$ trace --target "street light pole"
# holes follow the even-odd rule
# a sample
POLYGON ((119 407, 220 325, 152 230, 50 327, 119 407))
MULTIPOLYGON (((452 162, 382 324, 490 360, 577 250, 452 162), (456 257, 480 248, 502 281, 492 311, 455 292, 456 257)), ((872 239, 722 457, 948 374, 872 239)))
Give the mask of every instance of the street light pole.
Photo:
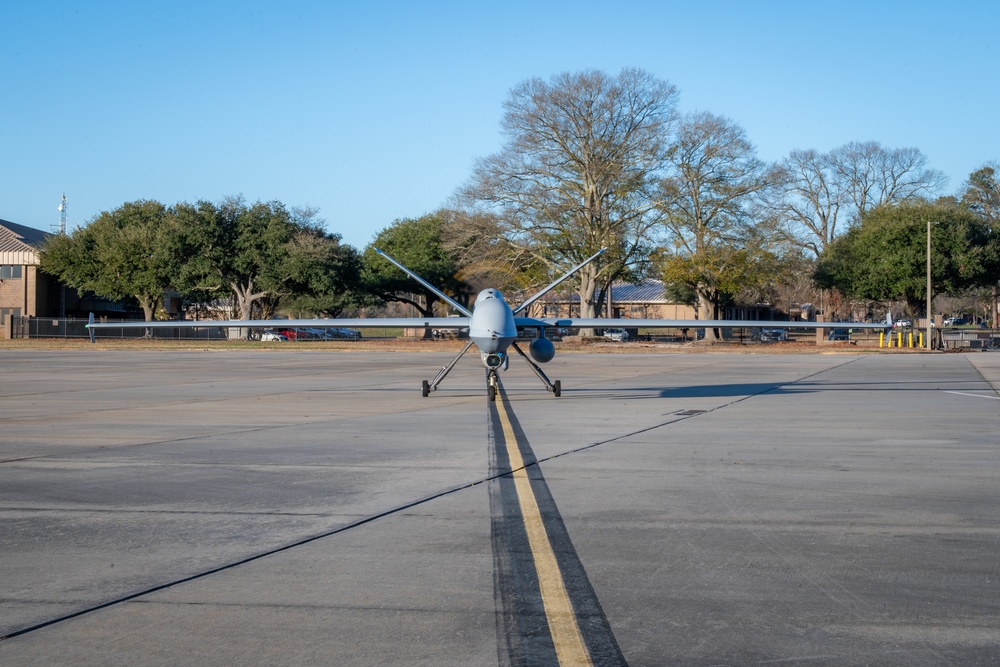
POLYGON ((927 316, 926 329, 926 350, 932 350, 932 319, 931 304, 932 300, 931 267, 931 227, 932 223, 928 218, 927 225, 927 240, 926 263, 926 279, 927 283, 926 288, 926 312, 927 316))

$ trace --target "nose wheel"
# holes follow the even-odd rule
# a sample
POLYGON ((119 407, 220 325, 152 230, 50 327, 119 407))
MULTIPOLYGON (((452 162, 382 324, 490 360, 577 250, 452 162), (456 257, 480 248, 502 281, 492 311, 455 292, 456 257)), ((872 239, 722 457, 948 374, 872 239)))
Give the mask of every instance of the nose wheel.
POLYGON ((487 383, 487 396, 489 401, 493 402, 496 398, 498 387, 498 378, 496 372, 492 370, 488 372, 487 383))

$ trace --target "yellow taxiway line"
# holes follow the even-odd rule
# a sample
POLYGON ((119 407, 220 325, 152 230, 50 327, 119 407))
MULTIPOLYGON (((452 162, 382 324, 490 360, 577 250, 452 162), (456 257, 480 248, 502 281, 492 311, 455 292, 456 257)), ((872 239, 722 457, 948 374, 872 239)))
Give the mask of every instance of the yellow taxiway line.
POLYGON ((524 464, 502 397, 498 397, 496 404, 502 427, 509 460, 528 539, 539 582, 542 601, 559 664, 564 665, 593 666, 592 660, 583 638, 557 561, 545 528, 524 464))

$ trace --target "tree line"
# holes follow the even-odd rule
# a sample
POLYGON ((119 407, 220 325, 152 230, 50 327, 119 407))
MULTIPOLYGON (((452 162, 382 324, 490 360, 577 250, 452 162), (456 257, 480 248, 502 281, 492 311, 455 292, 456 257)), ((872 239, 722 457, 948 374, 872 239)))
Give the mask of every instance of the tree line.
MULTIPOLYGON (((802 280, 857 301, 904 301, 914 315, 920 309, 927 220, 933 221, 933 291, 943 293, 996 286, 1000 270, 1000 232, 996 223, 1000 197, 995 164, 979 167, 956 196, 940 197, 946 179, 917 148, 887 148, 876 142, 851 142, 826 153, 797 149, 775 164, 761 160, 743 128, 732 119, 706 112, 679 114, 677 87, 640 69, 625 69, 615 76, 594 70, 526 80, 513 89, 504 105, 502 149, 477 161, 469 179, 442 210, 419 218, 399 220, 381 231, 374 243, 458 297, 468 281, 486 281, 502 288, 526 289, 544 284, 603 247, 610 250, 578 274, 574 284, 583 318, 600 313, 612 282, 659 276, 674 299, 696 307, 699 319, 719 318, 722 307, 735 300, 762 301, 784 284, 802 280)), ((53 239, 43 254, 43 268, 72 285, 114 298, 135 296, 149 319, 163 289, 175 289, 192 299, 231 296, 241 317, 264 316, 279 310, 334 316, 357 306, 396 299, 432 315, 434 299, 368 249, 358 252, 321 228, 314 212, 230 198, 218 203, 164 205, 138 201, 101 215, 71 236, 53 239)))
POLYGON ((229 197, 218 203, 203 201, 168 206, 152 200, 130 202, 100 215, 71 234, 51 237, 41 253, 41 269, 75 288, 113 299, 135 298, 148 321, 153 319, 165 292, 176 291, 192 302, 227 302, 236 318, 252 319, 269 317, 280 309, 335 317, 358 301, 357 286, 361 263, 357 251, 317 223, 314 210, 290 209, 277 202, 247 204, 241 197, 229 197))

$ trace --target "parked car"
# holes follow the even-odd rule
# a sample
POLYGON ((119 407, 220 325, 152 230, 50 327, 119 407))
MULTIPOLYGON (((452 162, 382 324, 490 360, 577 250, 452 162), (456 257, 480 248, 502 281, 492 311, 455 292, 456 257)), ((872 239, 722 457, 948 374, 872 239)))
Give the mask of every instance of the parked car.
POLYGON ((894 328, 912 328, 912 320, 903 318, 905 319, 894 320, 893 325, 894 328))
POLYGON ((850 341, 850 330, 843 328, 839 328, 837 329, 832 329, 828 335, 828 340, 833 341, 850 341))
POLYGON ((362 338, 362 334, 359 330, 347 328, 336 328, 328 330, 328 338, 332 333, 333 337, 351 339, 358 339, 362 338))
POLYGON ((769 342, 788 341, 787 329, 760 329, 759 340, 762 342, 769 342))
POLYGON ((327 331, 323 328, 302 328, 298 330, 299 339, 312 339, 321 340, 327 337, 327 331))
POLYGON ((960 326, 967 324, 967 322, 964 318, 960 317, 952 317, 944 320, 942 325, 947 327, 960 326))
POLYGON ((268 329, 261 331, 260 340, 264 342, 287 342, 288 338, 283 334, 268 329))
POLYGON ((606 339, 618 342, 626 342, 629 338, 628 332, 621 328, 610 328, 604 330, 603 337, 606 339))

